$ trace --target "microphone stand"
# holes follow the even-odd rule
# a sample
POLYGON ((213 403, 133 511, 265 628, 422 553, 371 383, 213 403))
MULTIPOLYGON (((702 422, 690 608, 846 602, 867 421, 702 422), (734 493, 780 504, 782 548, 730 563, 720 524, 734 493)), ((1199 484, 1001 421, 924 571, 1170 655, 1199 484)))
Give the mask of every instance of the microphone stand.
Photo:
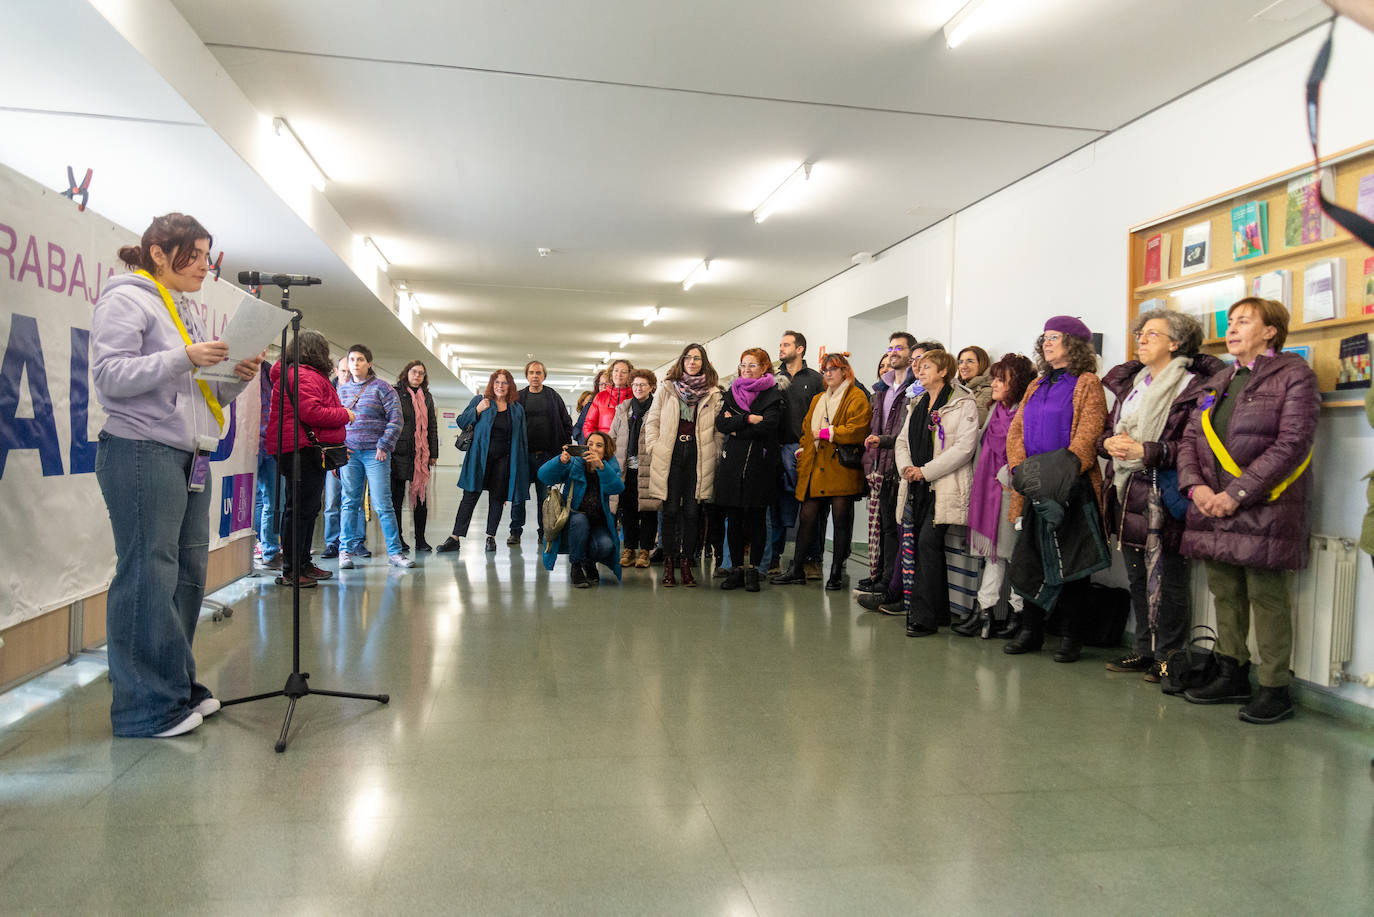
MULTIPOLYGON (((301 671, 300 632, 300 577, 303 572, 298 558, 293 558, 292 593, 292 625, 293 655, 292 670, 281 690, 221 701, 221 707, 278 697, 287 697, 288 703, 282 728, 274 749, 278 753, 285 752, 288 733, 297 702, 301 698, 311 694, 376 701, 382 704, 389 703, 389 694, 367 694, 311 688, 308 682, 309 674, 301 671)), ((293 443, 290 491, 292 503, 290 516, 292 543, 282 549, 295 551, 299 531, 301 442, 300 437, 300 363, 299 336, 302 313, 290 306, 290 280, 283 274, 272 279, 281 288, 281 308, 292 315, 290 323, 294 347, 290 368, 293 373, 292 391, 289 395, 293 410, 293 443)), ((277 397, 279 414, 283 415, 288 396, 286 371, 279 374, 277 397)), ((279 462, 282 457, 284 425, 279 419, 277 439, 279 462)), ((285 326, 282 331, 281 348, 283 357, 287 351, 287 332, 285 326)))

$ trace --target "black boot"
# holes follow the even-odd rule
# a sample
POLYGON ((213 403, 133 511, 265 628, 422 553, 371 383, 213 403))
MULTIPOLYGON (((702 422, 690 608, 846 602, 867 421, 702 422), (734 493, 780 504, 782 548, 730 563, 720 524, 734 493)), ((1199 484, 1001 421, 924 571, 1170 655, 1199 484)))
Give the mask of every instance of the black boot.
POLYGON ((416 542, 415 547, 418 552, 427 552, 433 550, 425 537, 425 531, 427 520, 427 504, 421 503, 415 506, 413 513, 416 542))
POLYGON ((580 562, 570 562, 570 569, 571 585, 575 588, 588 588, 590 584, 587 579, 583 566, 580 562))
POLYGON ((961 622, 951 627, 951 632, 960 636, 971 637, 976 635, 982 630, 985 618, 989 617, 990 613, 981 609, 975 604, 972 613, 961 622))
POLYGON ((837 556, 832 562, 832 566, 829 577, 826 581, 824 588, 828 591, 838 591, 844 589, 843 582, 845 560, 837 556))
POLYGON ((1241 708, 1238 712, 1238 719, 1253 724, 1272 724, 1293 716, 1294 707, 1288 686, 1272 687, 1261 685, 1258 696, 1241 708))
POLYGON ((1081 657, 1083 646, 1079 629, 1078 609, 1061 604, 1059 612, 1061 635, 1059 647, 1053 655, 1053 660, 1058 663, 1071 663, 1076 661, 1081 657))
POLYGON ((1185 691, 1183 696, 1190 702, 1200 704, 1245 703, 1251 699, 1251 688, 1249 678, 1250 665, 1248 661, 1242 665, 1236 659, 1217 653, 1214 657, 1218 667, 1217 675, 1205 685, 1185 691))
POLYGON ((1010 610, 1006 620, 994 626, 992 636, 999 639, 1010 639, 1016 636, 1020 630, 1021 626, 1021 614, 1014 610, 1010 610))
POLYGON ((744 587, 745 583, 745 572, 741 566, 734 566, 729 571, 719 586, 723 590, 736 590, 744 587))
POLYGON ((771 577, 770 582, 775 585, 806 585, 807 579, 803 565, 795 556, 793 562, 786 571, 771 577))
POLYGON ((1021 654, 1038 651, 1042 648, 1044 637, 1044 611, 1036 606, 1028 604, 1022 615, 1022 625, 1016 637, 1004 645, 1003 652, 1009 654, 1021 654))
POLYGON ((760 574, 759 569, 755 566, 750 566, 745 571, 745 591, 756 593, 760 591, 760 574))

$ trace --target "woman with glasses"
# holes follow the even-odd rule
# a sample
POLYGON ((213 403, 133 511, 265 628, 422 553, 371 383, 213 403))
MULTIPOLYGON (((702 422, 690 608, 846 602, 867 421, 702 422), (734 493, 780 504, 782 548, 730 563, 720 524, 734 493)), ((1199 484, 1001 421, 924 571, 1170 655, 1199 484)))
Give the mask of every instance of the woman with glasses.
POLYGON ((780 460, 778 437, 785 409, 785 394, 776 386, 771 359, 763 349, 751 348, 741 354, 737 375, 726 392, 715 425, 724 438, 715 491, 715 504, 724 511, 732 568, 720 587, 729 591, 743 587, 748 592, 759 592, 759 569, 766 541, 766 509, 775 502, 780 460))
POLYGON ((621 567, 648 568, 658 532, 658 506, 646 497, 649 471, 648 454, 644 446, 644 421, 652 405, 657 379, 652 371, 637 369, 632 374, 630 382, 631 398, 618 405, 610 433, 611 442, 617 445, 624 458, 619 464, 625 488, 619 499, 617 510, 623 534, 623 547, 620 560, 621 567))
POLYGON ((509 370, 499 369, 491 374, 484 393, 474 398, 456 421, 460 429, 476 423, 473 441, 461 469, 458 485, 463 491, 463 497, 457 512, 452 533, 436 550, 442 553, 459 551, 461 538, 466 536, 476 505, 483 491, 488 494, 485 551, 496 551, 495 538, 506 503, 529 493, 528 450, 523 406, 517 401, 514 379, 509 370))
POLYGON ((1056 609, 1062 638, 1054 662, 1074 663, 1083 652, 1078 619, 1090 601, 1090 574, 1109 565, 1098 512, 1102 480, 1097 454, 1097 440, 1105 424, 1107 409, 1089 329, 1079 318, 1058 315, 1048 320, 1035 346, 1036 367, 1041 376, 1031 382, 1007 434, 1007 458, 1017 492, 1012 497, 1011 519, 1022 518, 1022 529, 1009 571, 1013 585, 1026 598, 1021 632, 1002 648, 1006 654, 1021 654, 1037 651, 1043 646, 1046 616, 1056 609), (1065 529, 1045 534, 1045 528, 1058 502, 1039 499, 1028 509, 1022 488, 1031 489, 1031 482, 1017 477, 1017 468, 1033 457, 1042 473, 1033 479, 1042 482, 1052 470, 1064 478, 1067 462, 1072 464, 1064 519, 1074 523, 1072 544, 1064 541, 1065 529), (1043 582, 1047 565, 1066 579, 1061 584, 1043 582))
POLYGON ((991 362, 987 351, 977 345, 966 347, 958 352, 957 361, 958 382, 969 390, 973 396, 978 409, 979 423, 985 423, 992 406, 991 380, 989 374, 991 362))
MULTIPOLYGON (((830 507, 834 530, 834 549, 830 574, 824 585, 828 591, 843 589, 844 565, 849 555, 852 536, 854 500, 865 489, 860 450, 870 431, 870 406, 867 398, 853 383, 853 372, 847 359, 839 354, 826 354, 821 364, 825 390, 814 397, 803 421, 797 455, 796 500, 801 501, 796 542, 798 546, 811 544, 816 537, 822 506, 830 507), (841 462, 841 447, 854 458, 841 462)), ((804 550, 798 547, 789 569, 769 580, 776 585, 805 585, 804 550)))
POLYGON ((573 440, 579 444, 585 444, 586 436, 584 432, 586 419, 598 394, 610 387, 606 369, 597 372, 593 380, 592 391, 582 392, 577 401, 578 416, 573 426, 573 440))
POLYGON ((1176 466, 1179 448, 1190 415, 1205 394, 1205 382, 1225 367, 1217 358, 1197 352, 1204 337, 1200 323, 1190 315, 1160 308, 1140 314, 1133 327, 1137 357, 1113 368, 1103 379, 1103 386, 1115 396, 1115 402, 1098 445, 1100 455, 1108 459, 1105 476, 1104 521, 1109 540, 1114 537, 1125 561, 1135 617, 1135 649, 1105 664, 1108 671, 1142 673, 1147 682, 1160 682, 1160 667, 1168 652, 1183 646, 1191 619, 1189 562, 1180 554, 1186 504, 1178 490, 1176 466), (1147 571, 1145 549, 1148 530, 1149 492, 1156 485, 1179 512, 1165 512, 1156 628, 1152 634, 1149 624, 1147 571))
POLYGON ((701 504, 713 500, 715 477, 722 437, 714 426, 722 401, 716 370, 711 365, 702 344, 687 344, 665 378, 644 421, 644 450, 650 457, 649 499, 663 501, 662 537, 665 560, 662 586, 675 587, 679 571, 683 586, 696 587, 691 562, 698 554, 701 523, 701 504))

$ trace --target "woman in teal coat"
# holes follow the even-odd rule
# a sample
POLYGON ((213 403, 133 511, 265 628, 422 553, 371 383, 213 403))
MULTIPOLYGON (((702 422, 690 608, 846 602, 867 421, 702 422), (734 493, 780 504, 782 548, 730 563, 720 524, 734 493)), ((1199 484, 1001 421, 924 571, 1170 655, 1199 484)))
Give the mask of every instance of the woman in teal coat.
POLYGON ((600 582, 596 567, 598 562, 610 568, 619 581, 621 577, 620 546, 609 501, 610 496, 621 493, 625 487, 616 458, 614 441, 605 433, 595 431, 589 435, 584 456, 573 456, 566 445, 559 456, 546 462, 538 471, 539 480, 550 486, 564 484, 564 499, 570 511, 567 525, 545 548, 543 558, 545 569, 552 570, 560 553, 569 554, 572 586, 584 589, 600 582))
POLYGON ((475 424, 474 438, 461 468, 458 485, 464 492, 450 537, 435 550, 439 552, 458 551, 461 537, 465 537, 478 500, 483 491, 488 492, 488 510, 486 524, 486 552, 496 551, 495 537, 506 502, 527 499, 530 484, 529 459, 524 409, 515 397, 516 391, 513 376, 503 368, 492 373, 483 395, 474 398, 456 421, 461 429, 475 424))

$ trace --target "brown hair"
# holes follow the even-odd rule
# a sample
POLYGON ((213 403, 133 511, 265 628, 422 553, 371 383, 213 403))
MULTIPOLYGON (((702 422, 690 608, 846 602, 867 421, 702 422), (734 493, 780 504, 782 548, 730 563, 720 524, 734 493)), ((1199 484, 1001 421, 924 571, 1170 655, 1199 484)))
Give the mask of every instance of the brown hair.
MULTIPOLYGON (((1089 373, 1096 373, 1098 366, 1098 360, 1090 340, 1061 332, 1067 359, 1066 369, 1069 374, 1077 376, 1089 373)), ((1040 374, 1048 374, 1053 369, 1045 359, 1043 355, 1044 334, 1042 332, 1036 339, 1034 350, 1036 371, 1040 374)))
POLYGON ((629 359, 617 358, 610 363, 605 371, 607 380, 610 380, 613 369, 619 364, 624 364, 627 370, 627 374, 632 374, 635 368, 629 359))
POLYGON ((931 340, 921 341, 911 345, 911 350, 922 350, 926 352, 938 351, 942 351, 946 348, 940 342, 931 340))
POLYGON ((631 373, 630 383, 637 379, 644 379, 650 384, 651 391, 657 388, 657 377, 651 370, 643 369, 636 369, 631 373))
POLYGON ((428 370, 422 360, 412 360, 406 364, 400 373, 397 380, 397 385, 404 385, 408 386, 408 375, 411 369, 418 366, 425 370, 425 377, 420 386, 421 389, 427 392, 429 391, 428 382, 428 370))
POLYGON ((710 362, 703 345, 696 343, 689 343, 683 349, 678 359, 665 375, 666 381, 676 381, 682 379, 684 375, 683 362, 687 354, 694 348, 701 353, 702 367, 702 372, 705 376, 708 388, 713 388, 718 384, 719 378, 717 372, 710 362))
POLYGON ((793 330, 785 330, 781 336, 782 337, 792 336, 794 340, 794 346, 798 348, 805 354, 807 350, 807 342, 804 334, 793 330))
POLYGON ((927 352, 918 359, 917 364, 924 363, 930 363, 936 370, 944 373, 944 380, 946 385, 957 381, 957 361, 954 355, 942 348, 927 352))
POLYGON ((1277 301, 1255 297, 1246 297, 1231 305, 1228 310, 1228 321, 1238 308, 1247 307, 1252 310, 1265 326, 1275 328, 1277 332, 1270 345, 1277 354, 1282 351, 1289 329, 1290 314, 1287 308, 1277 301))
POLYGON ((171 260, 170 268, 174 272, 184 269, 195 257, 195 241, 206 238, 212 246, 213 239, 209 232, 194 218, 185 214, 174 212, 154 218, 143 234, 139 245, 121 247, 117 256, 131 269, 143 269, 153 276, 157 276, 157 268, 151 254, 151 247, 158 246, 171 260))
POLYGON ((977 361, 977 371, 975 375, 982 375, 988 372, 991 362, 988 353, 982 348, 976 345, 972 345, 964 348, 957 353, 960 358, 965 352, 973 353, 977 361))
POLYGON ((588 434, 587 438, 588 442, 593 436, 603 438, 604 454, 605 459, 614 457, 616 449, 615 439, 607 433, 599 430, 588 434))
POLYGON ((1029 384, 1036 376, 1035 368, 1030 359, 1020 354, 1008 353, 990 367, 989 372, 992 379, 1001 379, 1008 387, 1008 402, 1013 405, 1020 403, 1029 384))
POLYGON ((587 391, 580 394, 577 403, 577 411, 580 413, 587 403, 596 395, 592 391, 587 391))
POLYGON ((544 364, 538 360, 531 360, 524 366, 523 374, 526 378, 531 367, 537 365, 544 371, 547 377, 547 370, 544 364))
POLYGON ((820 366, 822 374, 831 363, 837 365, 842 369, 845 379, 852 382, 854 378, 852 367, 847 358, 839 352, 829 353, 821 360, 820 366))
POLYGON ((603 383, 609 384, 607 377, 607 371, 603 369, 597 372, 593 378, 593 395, 598 394, 603 383))
POLYGON ((740 357, 741 362, 747 357, 754 357, 763 368, 764 375, 773 374, 773 364, 767 352, 760 348, 755 347, 744 350, 740 357))
POLYGON ((330 356, 328 343, 322 334, 317 331, 309 329, 302 329, 297 337, 290 341, 281 355, 283 371, 293 362, 297 350, 299 350, 301 365, 313 367, 328 379, 335 368, 330 356))
POLYGON ((484 397, 490 400, 495 400, 494 385, 498 378, 504 376, 508 384, 508 388, 507 405, 515 400, 516 386, 512 375, 507 369, 498 369, 491 374, 484 392, 484 397))

